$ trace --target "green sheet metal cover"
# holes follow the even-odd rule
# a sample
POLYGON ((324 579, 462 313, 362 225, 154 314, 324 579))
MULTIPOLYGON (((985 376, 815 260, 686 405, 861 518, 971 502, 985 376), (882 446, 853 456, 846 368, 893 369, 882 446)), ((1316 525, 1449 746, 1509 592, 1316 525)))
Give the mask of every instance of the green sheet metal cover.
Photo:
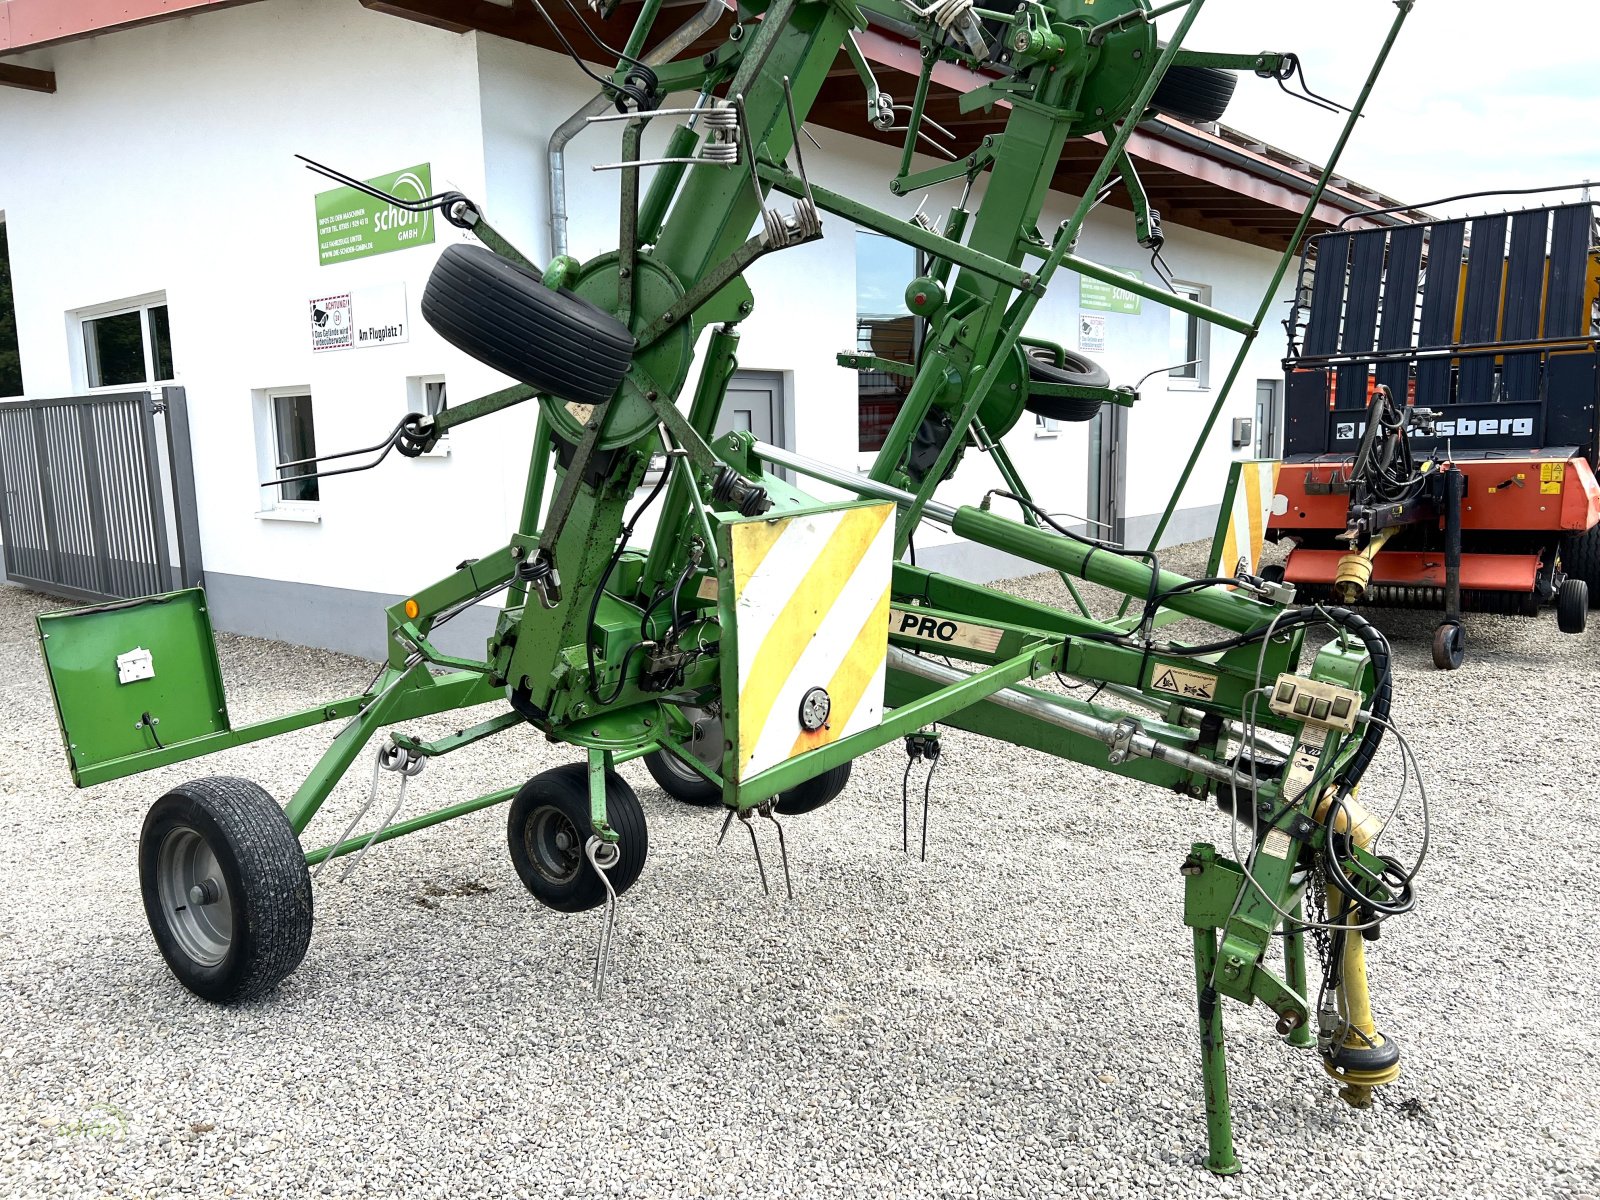
POLYGON ((75 783, 82 768, 185 742, 230 728, 222 681, 203 589, 190 589, 166 595, 39 615, 37 622, 42 650, 75 783))

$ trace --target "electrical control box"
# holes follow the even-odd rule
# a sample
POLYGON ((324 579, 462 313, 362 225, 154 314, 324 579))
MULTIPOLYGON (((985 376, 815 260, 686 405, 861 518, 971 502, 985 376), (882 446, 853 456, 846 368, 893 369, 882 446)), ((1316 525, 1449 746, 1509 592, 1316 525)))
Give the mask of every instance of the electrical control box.
POLYGON ((1333 684, 1288 674, 1281 674, 1274 685, 1268 707, 1276 715, 1300 722, 1348 732, 1354 731, 1362 700, 1360 692, 1333 684))

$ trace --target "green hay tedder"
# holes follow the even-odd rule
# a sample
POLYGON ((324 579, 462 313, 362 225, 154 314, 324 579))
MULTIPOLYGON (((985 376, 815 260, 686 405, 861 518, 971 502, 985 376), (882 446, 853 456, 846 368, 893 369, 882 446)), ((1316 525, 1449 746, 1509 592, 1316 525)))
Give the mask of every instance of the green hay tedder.
MULTIPOLYGON (((1043 751, 1230 813, 1234 858, 1198 843, 1183 858, 1213 1172, 1234 1172, 1221 1002, 1263 1003, 1290 1045, 1311 1048, 1353 1104, 1398 1074, 1399 1046, 1376 1029, 1367 999, 1363 936, 1412 905, 1415 869, 1377 851, 1380 826, 1355 795, 1389 728, 1392 671, 1384 637, 1348 608, 1294 605, 1293 588, 1242 573, 1192 580, 1161 569, 1158 557, 1066 529, 1032 499, 1001 441, 1026 413, 1081 420, 1139 397, 1027 328, 1041 298, 1063 270, 1113 284, 1241 335, 1242 344, 1200 435, 1209 437, 1290 262, 1286 253, 1254 314, 1235 317, 1078 256, 1078 234, 1097 198, 1112 184, 1129 188, 1141 240, 1159 247, 1159 228, 1125 150, 1138 120, 1163 103, 1214 120, 1240 72, 1283 81, 1297 68, 1293 54, 1190 52, 1184 39, 1206 0, 1010 0, 998 10, 967 0, 773 0, 740 8, 734 32, 714 52, 676 60, 642 51, 662 5, 649 0, 587 117, 621 139, 617 248, 582 262, 562 254, 540 269, 495 231, 483 207, 456 192, 395 205, 434 209, 468 235, 441 253, 421 306, 440 335, 517 383, 431 417, 410 415, 375 451, 421 454, 453 427, 531 400, 539 410, 518 531, 386 611, 388 660, 368 691, 255 725, 231 725, 201 591, 42 616, 39 625, 74 779, 82 787, 318 724, 338 727, 326 754, 284 807, 246 779, 197 778, 155 801, 138 856, 148 920, 173 974, 194 993, 224 1003, 262 995, 296 968, 310 942, 313 867, 396 836, 509 800, 509 853, 530 892, 558 911, 605 909, 595 980, 603 988, 616 903, 646 864, 645 814, 615 765, 640 756, 673 796, 726 806, 726 824, 818 808, 840 793, 855 757, 904 738, 914 754, 936 753, 935 722, 1043 751), (820 237, 832 217, 914 246, 924 267, 905 293, 921 332, 915 367, 852 353, 845 365, 910 374, 909 390, 869 474, 835 468, 717 428, 744 321, 758 303, 743 275, 755 260, 820 237), (372 753, 373 797, 386 770, 404 782, 430 760, 524 723, 575 749, 576 763, 412 819, 394 818, 307 853, 300 840, 336 783, 372 753), (965 180, 966 190, 940 222, 900 219, 808 181, 801 142, 808 111, 843 47, 861 74, 874 124, 907 127, 893 195, 965 180), (912 565, 903 554, 922 521, 1060 573, 1076 605, 1057 609, 912 565), (1006 128, 957 161, 913 171, 931 77, 946 62, 989 77, 962 104, 1005 108, 1006 128), (922 73, 908 109, 883 96, 852 36, 871 22, 920 47, 922 73), (1106 152, 1070 218, 1046 236, 1037 221, 1066 142, 1100 135, 1106 152), (432 633, 461 611, 503 593, 504 603, 481 660, 442 653, 432 633), (937 494, 966 455, 987 455, 1007 485, 976 506, 948 507, 937 494), (434 742, 401 731, 406 722, 494 701, 502 712, 434 742), (1072 588, 1082 579, 1126 595, 1124 616, 1096 620, 1072 588), (663 158, 639 160, 648 123, 672 126, 663 158), (852 498, 821 503, 792 481, 824 481, 852 498), (1093 685, 1074 695, 1029 685, 1056 675, 1093 685), (657 516, 649 546, 629 544, 644 508, 657 516), (1320 961, 1322 986, 1308 990, 1306 944, 1320 961), (661 454, 667 464, 641 501, 634 499, 661 454), (1320 628, 1334 635, 1313 652, 1306 638, 1320 628)), ((1298 244, 1412 2, 1399 0, 1392 26, 1299 226, 1298 244)), ((284 464, 296 476, 362 468, 316 462, 284 464)), ((1169 518, 1201 453, 1198 442, 1167 506, 1169 518)))

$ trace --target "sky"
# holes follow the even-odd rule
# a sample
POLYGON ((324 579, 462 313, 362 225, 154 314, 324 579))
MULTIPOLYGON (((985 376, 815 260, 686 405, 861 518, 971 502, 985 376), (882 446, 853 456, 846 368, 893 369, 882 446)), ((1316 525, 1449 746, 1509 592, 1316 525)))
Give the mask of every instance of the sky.
MULTIPOLYGON (((1339 175, 1405 202, 1417 205, 1447 194, 1499 187, 1531 187, 1595 180, 1600 199, 1600 70, 1596 70, 1593 36, 1600 0, 1548 0, 1516 6, 1479 0, 1417 0, 1340 164, 1339 175)), ((1185 43, 1189 49, 1249 52, 1292 51, 1300 55, 1311 90, 1348 104, 1357 96, 1397 10, 1391 0, 1208 0, 1185 43)), ((1331 150, 1344 118, 1287 97, 1275 82, 1244 73, 1223 123, 1320 164, 1331 150)), ((1500 204, 1491 199, 1436 206, 1434 212, 1456 215, 1539 202, 1512 197, 1500 204)), ((1176 13, 1159 21, 1163 38, 1176 26, 1176 13)))

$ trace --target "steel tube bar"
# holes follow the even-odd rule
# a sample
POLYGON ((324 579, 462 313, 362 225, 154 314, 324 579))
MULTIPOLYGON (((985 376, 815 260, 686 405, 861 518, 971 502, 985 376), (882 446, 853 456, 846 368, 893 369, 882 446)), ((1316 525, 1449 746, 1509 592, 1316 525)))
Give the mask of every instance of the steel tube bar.
MULTIPOLYGON (((1117 723, 1106 721, 1019 692, 1009 687, 989 694, 986 701, 1011 711, 1047 722, 1070 732, 1110 745, 1120 737, 1117 723)), ((1151 759, 1234 786, 1251 787, 1248 776, 1224 765, 1158 741, 1141 731, 1133 734, 1128 746, 1130 754, 1151 759)), ((970 678, 969 674, 927 658, 891 647, 888 664, 893 669, 943 685, 959 683, 970 678)))
POLYGON ((308 852, 305 857, 308 865, 315 865, 329 858, 339 857, 354 852, 366 845, 375 845, 503 802, 513 797, 519 789, 521 785, 489 793, 480 797, 443 808, 386 827, 375 835, 367 834, 359 835, 336 844, 308 852))
MULTIPOLYGON (((892 501, 903 506, 909 506, 915 499, 913 494, 848 470, 841 469, 758 440, 751 447, 752 454, 763 460, 865 497, 892 501)), ((953 525, 957 511, 948 506, 931 502, 925 506, 923 515, 931 521, 946 526, 953 525)))

